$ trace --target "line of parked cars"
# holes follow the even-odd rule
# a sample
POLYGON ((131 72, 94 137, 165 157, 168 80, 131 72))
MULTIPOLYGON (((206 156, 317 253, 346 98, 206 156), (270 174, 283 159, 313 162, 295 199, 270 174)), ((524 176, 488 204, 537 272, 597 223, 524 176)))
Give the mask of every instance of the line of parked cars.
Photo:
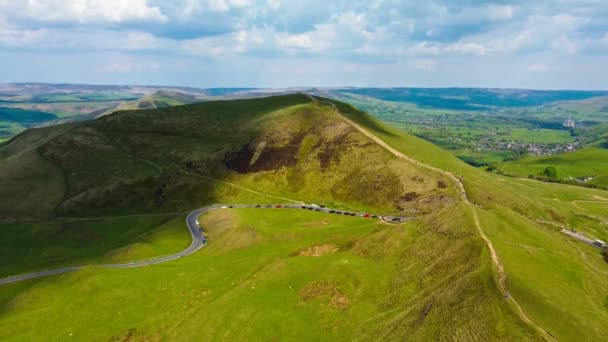
POLYGON ((356 216, 366 218, 375 218, 373 219, 382 218, 380 216, 367 213, 359 213, 347 211, 338 210, 334 209, 330 209, 323 205, 318 205, 314 204, 308 205, 288 205, 278 204, 274 205, 270 204, 265 205, 257 204, 249 207, 256 208, 287 208, 307 210, 321 212, 326 212, 332 214, 350 216, 356 216))

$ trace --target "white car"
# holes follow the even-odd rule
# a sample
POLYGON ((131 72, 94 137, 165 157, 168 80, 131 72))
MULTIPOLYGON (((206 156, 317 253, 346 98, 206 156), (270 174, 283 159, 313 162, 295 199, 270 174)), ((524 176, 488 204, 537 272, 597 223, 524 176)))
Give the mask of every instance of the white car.
POLYGON ((222 209, 224 209, 228 208, 228 207, 224 205, 224 206, 219 207, 222 209))

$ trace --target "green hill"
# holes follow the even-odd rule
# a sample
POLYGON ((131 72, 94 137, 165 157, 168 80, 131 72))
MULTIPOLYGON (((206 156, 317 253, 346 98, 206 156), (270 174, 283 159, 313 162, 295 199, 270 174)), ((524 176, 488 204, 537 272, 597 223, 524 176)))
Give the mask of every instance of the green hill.
POLYGON ((99 116, 107 115, 118 111, 142 109, 148 109, 163 108, 187 104, 201 101, 201 99, 195 96, 175 91, 165 90, 160 90, 148 95, 142 97, 142 98, 121 104, 115 108, 110 109, 100 114, 99 116))
POLYGON ((534 176, 543 176, 544 170, 549 167, 554 167, 557 171, 557 179, 575 181, 584 185, 595 185, 608 187, 608 149, 601 144, 591 146, 572 152, 558 154, 551 156, 540 156, 528 157, 511 162, 501 163, 496 166, 498 168, 509 174, 513 174, 521 177, 534 176))
POLYGON ((545 168, 554 167, 557 171, 556 180, 573 182, 575 184, 590 186, 608 187, 608 136, 608 124, 602 124, 586 129, 577 129, 578 139, 581 143, 586 145, 582 149, 571 152, 557 154, 549 156, 532 156, 509 162, 498 163, 496 168, 508 174, 525 177, 531 176, 536 177, 543 176, 545 168))
MULTIPOLYGON (((286 209, 247 209, 214 211, 199 218, 208 230, 210 245, 193 255, 173 262, 143 268, 119 270, 94 268, 0 287, 0 340, 73 337, 85 340, 192 340, 291 339, 302 340, 539 340, 544 329, 560 340, 600 340, 608 327, 608 267, 598 250, 573 240, 558 232, 563 224, 605 240, 608 235, 605 191, 502 177, 471 167, 440 148, 388 126, 346 104, 297 94, 249 100, 211 102, 159 109, 118 112, 93 121, 26 131, 0 146, 0 215, 7 223, 0 225, 0 241, 12 241, 0 245, 3 260, 29 260, 21 272, 45 268, 52 266, 153 256, 189 242, 174 232, 185 211, 211 203, 274 203, 294 200, 378 212, 399 212, 416 218, 408 223, 393 225, 357 218, 286 209), (416 162, 400 159, 349 123, 347 118, 416 162), (446 171, 463 181, 469 200, 481 207, 464 204, 453 179, 443 171, 431 170, 420 162, 446 171), (490 239, 497 254, 499 270, 480 231, 490 239), (145 218, 151 213, 166 213, 166 219, 145 218), (509 297, 501 292, 503 281, 509 297), (87 230, 76 233, 80 224, 87 230)), ((19 272, 17 262, 0 266, 2 274, 19 272)))

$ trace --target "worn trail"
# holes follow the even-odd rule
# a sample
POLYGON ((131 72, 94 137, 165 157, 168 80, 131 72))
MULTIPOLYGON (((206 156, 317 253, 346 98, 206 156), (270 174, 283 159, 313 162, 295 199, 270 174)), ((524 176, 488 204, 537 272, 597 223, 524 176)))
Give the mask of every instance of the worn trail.
MULTIPOLYGON (((547 340, 552 341, 557 340, 549 332, 529 318, 519 304, 509 293, 506 286, 506 272, 490 239, 485 234, 479 221, 476 209, 479 205, 470 202, 463 184, 461 180, 454 174, 445 170, 420 162, 405 155, 392 147, 372 133, 366 130, 342 114, 343 119, 363 134, 390 152, 397 157, 430 170, 437 172, 446 176, 452 180, 456 186, 463 201, 471 207, 475 225, 480 235, 489 249, 492 261, 497 270, 499 289, 505 297, 511 299, 511 303, 515 306, 518 316, 526 323, 536 330, 547 340)), ((336 114, 340 114, 334 103, 327 101, 321 101, 315 97, 307 94, 307 97, 312 101, 325 103, 331 106, 336 114)))

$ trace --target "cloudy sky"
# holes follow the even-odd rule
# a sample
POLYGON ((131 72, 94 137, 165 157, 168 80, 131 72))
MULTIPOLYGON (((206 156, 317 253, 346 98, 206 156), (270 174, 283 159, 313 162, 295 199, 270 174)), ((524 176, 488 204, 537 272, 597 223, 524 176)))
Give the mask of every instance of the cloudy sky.
POLYGON ((29 81, 114 84, 157 84, 208 87, 246 86, 257 87, 318 86, 412 86, 435 87, 453 86, 561 89, 608 89, 608 0, 462 0, 458 1, 438 0, 162 0, 0 0, 0 82, 29 81))

